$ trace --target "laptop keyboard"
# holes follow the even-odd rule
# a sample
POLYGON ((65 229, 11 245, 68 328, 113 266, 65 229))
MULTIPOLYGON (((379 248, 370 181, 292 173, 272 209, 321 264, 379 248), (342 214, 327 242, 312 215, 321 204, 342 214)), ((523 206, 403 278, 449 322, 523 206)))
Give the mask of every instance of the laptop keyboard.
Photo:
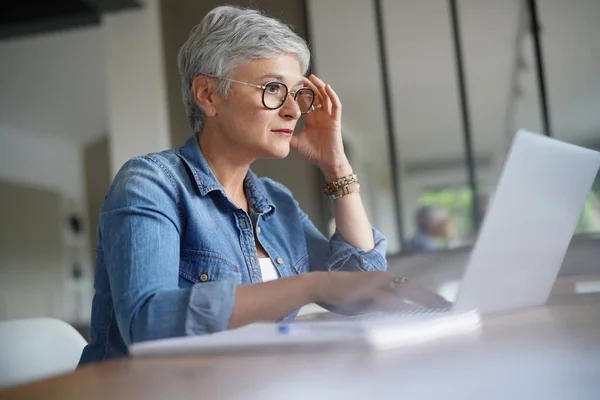
POLYGON ((378 320, 393 319, 401 317, 422 316, 434 316, 446 314, 450 312, 450 308, 425 308, 423 309, 413 309, 394 312, 373 312, 352 316, 338 316, 328 319, 335 321, 361 321, 378 320))

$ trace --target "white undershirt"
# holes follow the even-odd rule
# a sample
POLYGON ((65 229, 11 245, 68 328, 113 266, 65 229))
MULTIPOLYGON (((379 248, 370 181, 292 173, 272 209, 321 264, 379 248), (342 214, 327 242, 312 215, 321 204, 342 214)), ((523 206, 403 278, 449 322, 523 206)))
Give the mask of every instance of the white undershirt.
POLYGON ((263 282, 279 279, 279 275, 277 270, 274 264, 270 258, 259 258, 260 267, 261 271, 262 277, 263 282))

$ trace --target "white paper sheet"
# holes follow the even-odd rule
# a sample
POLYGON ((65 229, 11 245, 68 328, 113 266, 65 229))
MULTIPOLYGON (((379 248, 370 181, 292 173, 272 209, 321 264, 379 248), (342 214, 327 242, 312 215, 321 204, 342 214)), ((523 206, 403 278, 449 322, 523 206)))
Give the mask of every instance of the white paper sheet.
POLYGON ((298 346, 360 344, 373 350, 384 350, 423 342, 446 336, 477 331, 480 326, 480 316, 476 311, 464 313, 440 316, 412 316, 387 318, 371 321, 304 321, 287 324, 267 323, 256 323, 240 328, 207 335, 157 340, 133 344, 129 349, 131 356, 161 356, 227 352, 249 350, 274 349, 298 346))

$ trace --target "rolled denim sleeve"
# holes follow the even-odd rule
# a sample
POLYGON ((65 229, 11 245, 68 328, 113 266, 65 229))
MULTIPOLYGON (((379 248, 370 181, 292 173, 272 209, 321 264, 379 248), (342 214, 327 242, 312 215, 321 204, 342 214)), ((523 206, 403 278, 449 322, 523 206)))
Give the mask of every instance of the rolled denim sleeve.
POLYGON ((385 271, 387 268, 386 252, 387 248, 387 239, 377 229, 372 228, 375 247, 368 252, 353 246, 347 242, 337 230, 329 240, 318 230, 303 211, 298 207, 299 212, 306 239, 310 263, 310 270, 315 271, 385 271))
POLYGON ((236 282, 232 280, 221 280, 184 289, 179 287, 180 239, 183 218, 180 208, 179 194, 173 177, 165 166, 152 155, 133 159, 126 163, 117 175, 105 202, 99 221, 99 237, 107 271, 117 324, 125 344, 148 340, 186 335, 210 333, 226 329, 233 310, 236 282))

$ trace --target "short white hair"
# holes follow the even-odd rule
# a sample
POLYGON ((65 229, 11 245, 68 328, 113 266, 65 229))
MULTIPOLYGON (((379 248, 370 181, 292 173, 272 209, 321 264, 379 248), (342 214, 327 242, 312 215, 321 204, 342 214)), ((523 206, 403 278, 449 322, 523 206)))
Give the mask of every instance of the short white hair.
MULTIPOLYGON (((309 68, 310 52, 306 42, 287 25, 277 19, 269 17, 256 10, 230 6, 220 6, 210 11, 197 26, 192 29, 188 38, 179 51, 178 62, 181 83, 183 102, 193 131, 196 135, 200 133, 204 124, 205 114, 196 102, 192 87, 194 78, 199 75, 219 77, 229 77, 235 69, 255 59, 276 57, 289 53, 296 53, 303 76, 309 68)), ((231 82, 220 80, 218 90, 225 98, 231 82)))

